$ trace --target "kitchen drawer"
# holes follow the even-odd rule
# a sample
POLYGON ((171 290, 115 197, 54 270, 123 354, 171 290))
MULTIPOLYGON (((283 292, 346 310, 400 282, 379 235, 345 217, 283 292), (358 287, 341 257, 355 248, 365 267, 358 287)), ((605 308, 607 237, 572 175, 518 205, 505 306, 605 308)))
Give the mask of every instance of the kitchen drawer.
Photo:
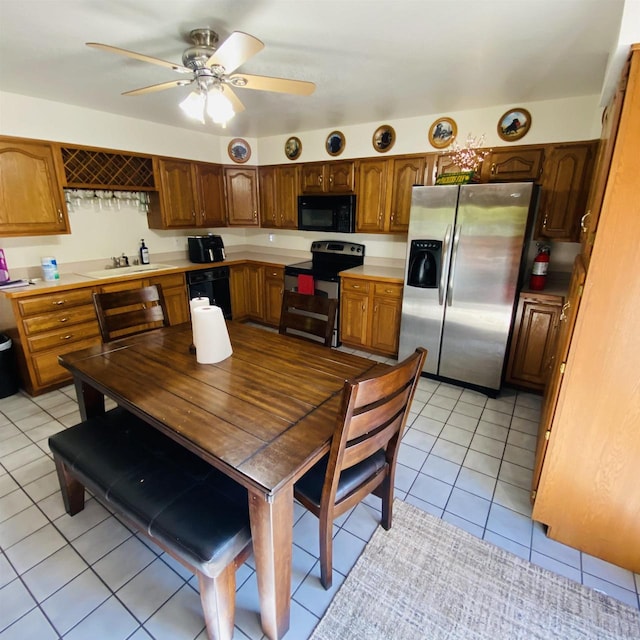
POLYGON ((353 291, 361 293, 368 293, 370 286, 370 282, 365 280, 343 278, 341 283, 342 291, 353 291))
POLYGON ((185 278, 183 273, 178 273, 162 276, 158 276, 150 278, 149 281, 150 284, 160 284, 163 290, 174 287, 180 287, 185 285, 185 278))
POLYGON ((63 330, 63 326, 76 325, 90 321, 97 322, 93 304, 87 305, 76 307, 70 310, 65 309, 24 319, 23 324, 26 334, 31 335, 56 329, 63 330))
POLYGON ((92 304, 92 297, 93 289, 89 287, 81 289, 65 291, 33 297, 18 300, 18 306, 23 317, 33 315, 79 306, 79 305, 92 304))
POLYGON ((61 383, 72 380, 72 375, 68 370, 58 364, 58 356, 69 352, 86 348, 101 344, 101 339, 98 337, 77 342, 70 343, 62 345, 59 349, 55 349, 39 354, 33 355, 31 359, 37 382, 38 388, 61 383))
POLYGON ((390 283, 380 282, 374 282, 374 295, 379 296, 383 296, 397 298, 401 298, 403 291, 403 285, 401 284, 390 283))
POLYGON ((58 331, 47 333, 43 333, 27 339, 29 350, 32 353, 57 347, 61 345, 73 343, 100 335, 98 322, 94 321, 72 326, 58 331))
POLYGON ((265 267, 265 278, 267 279, 284 280, 284 268, 276 267, 265 267))

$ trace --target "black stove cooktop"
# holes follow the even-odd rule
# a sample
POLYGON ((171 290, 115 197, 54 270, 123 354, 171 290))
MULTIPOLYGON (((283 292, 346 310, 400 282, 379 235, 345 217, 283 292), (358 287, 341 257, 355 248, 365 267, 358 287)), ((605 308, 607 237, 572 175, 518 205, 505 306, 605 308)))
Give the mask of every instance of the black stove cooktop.
POLYGON ((361 244, 337 241, 314 241, 311 246, 312 260, 290 265, 285 268, 285 275, 297 275, 306 274, 313 275, 316 279, 334 281, 338 281, 338 273, 344 270, 363 265, 366 246, 361 244))

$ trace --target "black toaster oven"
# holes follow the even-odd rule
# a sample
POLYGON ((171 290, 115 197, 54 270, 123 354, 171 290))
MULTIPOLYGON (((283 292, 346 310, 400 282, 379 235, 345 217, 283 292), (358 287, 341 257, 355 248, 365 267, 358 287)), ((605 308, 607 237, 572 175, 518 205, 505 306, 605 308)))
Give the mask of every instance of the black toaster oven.
POLYGON ((188 250, 189 258, 192 263, 211 263, 223 261, 225 258, 224 246, 222 237, 218 235, 209 234, 201 236, 188 236, 188 250))

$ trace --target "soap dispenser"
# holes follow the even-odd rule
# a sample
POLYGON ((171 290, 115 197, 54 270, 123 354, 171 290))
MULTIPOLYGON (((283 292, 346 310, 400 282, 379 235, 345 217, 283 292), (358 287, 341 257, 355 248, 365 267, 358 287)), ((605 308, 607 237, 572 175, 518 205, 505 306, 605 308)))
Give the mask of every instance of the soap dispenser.
POLYGON ((150 262, 149 255, 149 251, 145 244, 145 243, 144 239, 141 239, 141 245, 139 250, 140 256, 140 263, 143 264, 149 264, 150 262))

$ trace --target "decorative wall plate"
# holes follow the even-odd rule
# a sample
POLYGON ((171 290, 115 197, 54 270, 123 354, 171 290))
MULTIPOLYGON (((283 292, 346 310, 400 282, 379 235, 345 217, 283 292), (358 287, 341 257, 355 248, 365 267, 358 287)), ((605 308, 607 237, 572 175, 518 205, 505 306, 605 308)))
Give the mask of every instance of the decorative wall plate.
POLYGON ((244 163, 248 161, 251 155, 251 149, 248 142, 241 138, 234 138, 229 142, 228 149, 228 154, 231 159, 232 160, 237 163, 244 163))
POLYGON ((453 119, 446 117, 442 117, 433 122, 429 130, 429 141, 432 146, 439 149, 444 148, 451 144, 457 136, 457 125, 453 119))
POLYGON ((332 156, 337 156, 341 154, 344 149, 345 145, 345 138, 343 133, 339 131, 332 131, 328 136, 326 140, 326 149, 328 154, 332 156))
POLYGON ((394 145, 396 138, 395 130, 389 125, 382 125, 373 133, 372 143, 375 150, 382 153, 389 151, 394 145))
POLYGON ((516 108, 505 112, 498 121, 497 132, 501 139, 507 141, 515 141, 524 137, 529 130, 531 125, 531 115, 526 109, 520 108, 516 108))
POLYGON ((288 159, 293 160, 297 159, 301 154, 302 148, 302 144, 299 138, 291 136, 285 143, 284 148, 285 155, 288 159))

